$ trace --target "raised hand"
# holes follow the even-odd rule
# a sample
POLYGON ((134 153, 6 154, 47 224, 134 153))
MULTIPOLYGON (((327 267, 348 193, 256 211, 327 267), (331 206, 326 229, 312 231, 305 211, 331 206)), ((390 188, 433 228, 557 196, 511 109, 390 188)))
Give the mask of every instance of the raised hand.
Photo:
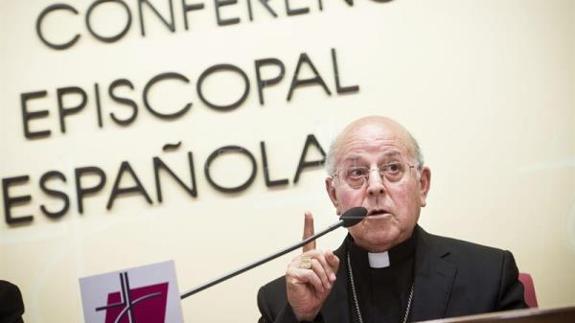
MULTIPOLYGON (((312 321, 317 315, 330 292, 336 279, 336 275, 339 265, 339 260, 332 251, 324 251, 317 249, 315 241, 306 244, 303 248, 303 253, 292 260, 288 266, 286 274, 287 294, 288 301, 292 308, 296 317, 300 321, 312 321)), ((314 228, 313 217, 310 212, 305 212, 303 240, 314 234, 314 228)))

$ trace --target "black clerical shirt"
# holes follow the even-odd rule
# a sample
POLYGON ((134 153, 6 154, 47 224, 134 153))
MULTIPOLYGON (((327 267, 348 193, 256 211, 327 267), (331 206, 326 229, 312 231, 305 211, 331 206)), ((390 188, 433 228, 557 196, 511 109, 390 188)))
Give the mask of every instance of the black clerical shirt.
MULTIPOLYGON (((388 251, 389 261, 389 266, 382 268, 371 268, 369 263, 368 252, 355 244, 352 237, 348 236, 346 240, 347 248, 349 252, 353 276, 357 293, 357 300, 364 323, 393 323, 402 322, 405 314, 413 281, 413 274, 416 239, 416 230, 411 237, 388 251)), ((351 322, 359 322, 356 311, 355 302, 352 290, 348 267, 348 290, 351 318, 351 322)))

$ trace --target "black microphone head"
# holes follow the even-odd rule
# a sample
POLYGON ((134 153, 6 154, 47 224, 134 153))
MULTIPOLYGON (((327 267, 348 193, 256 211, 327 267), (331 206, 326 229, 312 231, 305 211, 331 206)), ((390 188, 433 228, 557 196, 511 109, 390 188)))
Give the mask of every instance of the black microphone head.
POLYGON ((355 225, 362 221, 366 216, 368 212, 366 208, 362 207, 353 207, 345 212, 339 219, 344 221, 344 222, 343 226, 347 228, 355 225))

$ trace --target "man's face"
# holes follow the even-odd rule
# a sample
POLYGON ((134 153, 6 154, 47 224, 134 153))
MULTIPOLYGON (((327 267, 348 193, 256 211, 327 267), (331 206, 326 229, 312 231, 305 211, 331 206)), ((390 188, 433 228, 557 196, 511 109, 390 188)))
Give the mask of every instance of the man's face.
POLYGON ((397 124, 380 121, 366 123, 353 128, 340 140, 336 157, 336 176, 326 178, 327 191, 339 214, 353 207, 362 206, 368 210, 368 217, 357 225, 348 229, 357 245, 373 252, 385 251, 410 237, 419 217, 421 207, 425 206, 425 200, 429 188, 430 172, 426 167, 420 170, 414 157, 411 142, 404 131, 397 124), (400 165, 405 165, 403 175, 399 178, 380 176, 377 168, 381 169, 386 165, 400 165), (370 169, 368 179, 359 186, 351 180, 349 170, 370 169))

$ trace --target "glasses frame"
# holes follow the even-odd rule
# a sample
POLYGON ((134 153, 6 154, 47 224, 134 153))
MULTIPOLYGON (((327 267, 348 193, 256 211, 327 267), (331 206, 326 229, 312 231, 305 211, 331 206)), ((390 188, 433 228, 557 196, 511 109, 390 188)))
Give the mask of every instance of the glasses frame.
POLYGON ((343 171, 348 169, 346 168, 338 168, 331 178, 337 178, 339 179, 351 188, 356 190, 360 189, 366 185, 369 181, 371 175, 374 170, 377 170, 379 177, 382 182, 387 182, 392 184, 397 183, 404 179, 407 170, 401 178, 395 181, 391 180, 385 176, 385 169, 395 164, 402 164, 406 170, 416 169, 414 168, 420 169, 420 166, 414 165, 406 161, 397 161, 388 163, 382 166, 368 167, 364 167, 360 166, 356 168, 368 169, 367 175, 363 177, 361 185, 357 186, 352 185, 344 178, 339 174, 343 171))

